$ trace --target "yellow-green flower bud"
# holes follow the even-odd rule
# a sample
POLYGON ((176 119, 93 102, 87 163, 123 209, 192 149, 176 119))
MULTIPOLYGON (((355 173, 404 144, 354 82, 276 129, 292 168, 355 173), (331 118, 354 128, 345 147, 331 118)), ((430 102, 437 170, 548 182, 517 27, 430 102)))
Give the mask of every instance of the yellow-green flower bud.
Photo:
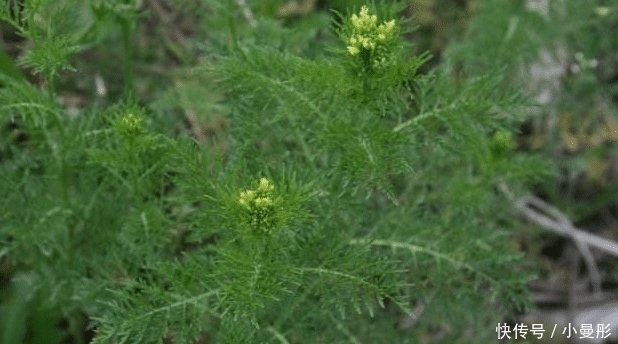
POLYGON ((245 208, 247 209, 251 209, 251 205, 255 197, 255 191, 251 190, 247 190, 249 191, 242 191, 240 195, 239 203, 245 208))
POLYGON ((275 208, 273 199, 274 187, 272 182, 265 178, 260 178, 256 190, 245 190, 240 192, 238 202, 244 210, 244 215, 248 224, 252 227, 254 231, 270 233, 273 229, 273 213, 275 208))
POLYGON ((513 136, 510 132, 504 131, 497 131, 493 136, 491 140, 491 147, 494 157, 501 157, 508 153, 512 151, 516 146, 513 136))
POLYGON ((346 49, 349 54, 359 60, 366 70, 377 69, 387 66, 392 58, 396 32, 395 27, 395 21, 393 20, 377 25, 378 19, 376 15, 371 15, 367 6, 363 6, 358 14, 353 14, 350 18, 346 31, 343 35, 343 39, 347 45, 346 49))
POLYGON ((265 178, 261 178, 259 182, 258 191, 265 193, 269 193, 273 191, 274 190, 274 186, 269 180, 265 178))
POLYGON ((145 126, 143 118, 137 116, 133 113, 129 112, 119 119, 115 121, 114 125, 115 129, 119 135, 126 139, 132 139, 137 137, 145 132, 145 126))
POLYGON ((356 47, 352 46, 348 46, 347 48, 349 53, 353 56, 358 54, 361 51, 356 47))
POLYGON ((594 8, 596 13, 599 17, 607 17, 611 12, 611 8, 606 6, 598 6, 594 8))

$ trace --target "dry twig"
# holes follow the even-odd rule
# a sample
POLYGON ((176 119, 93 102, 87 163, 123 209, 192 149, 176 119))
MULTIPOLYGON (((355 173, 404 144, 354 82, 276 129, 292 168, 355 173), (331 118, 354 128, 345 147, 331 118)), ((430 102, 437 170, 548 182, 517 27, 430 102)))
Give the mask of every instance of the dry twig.
POLYGON ((501 184, 500 188, 510 199, 513 203, 516 209, 529 220, 534 222, 548 230, 563 236, 569 237, 573 240, 584 260, 588 269, 595 294, 600 294, 601 290, 601 277, 597 266, 590 250, 590 245, 618 257, 618 243, 603 238, 592 234, 586 231, 576 228, 572 223, 562 212, 535 196, 530 196, 518 199, 517 200, 505 184, 501 184))

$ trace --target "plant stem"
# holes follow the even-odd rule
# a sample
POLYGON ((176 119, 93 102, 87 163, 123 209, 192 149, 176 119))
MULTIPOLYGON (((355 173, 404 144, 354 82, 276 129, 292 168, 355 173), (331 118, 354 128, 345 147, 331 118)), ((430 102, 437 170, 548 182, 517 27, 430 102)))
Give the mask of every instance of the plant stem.
POLYGON ((132 36, 131 32, 134 25, 130 19, 122 17, 120 18, 120 22, 122 33, 123 55, 124 62, 123 66, 124 70, 125 94, 125 98, 130 100, 135 98, 135 87, 134 66, 133 59, 132 36))
POLYGON ((51 102, 55 104, 56 99, 55 90, 55 83, 54 72, 56 71, 49 71, 46 76, 47 86, 47 92, 51 102))
POLYGON ((238 41, 236 29, 236 26, 234 18, 232 15, 233 12, 235 7, 233 1, 234 0, 229 0, 228 3, 228 20, 230 31, 231 39, 231 43, 232 47, 238 49, 236 50, 240 50, 238 45, 238 41))
POLYGON ((73 312, 67 316, 69 324, 69 331, 73 337, 73 344, 85 344, 85 339, 83 333, 83 329, 84 321, 82 313, 73 312))

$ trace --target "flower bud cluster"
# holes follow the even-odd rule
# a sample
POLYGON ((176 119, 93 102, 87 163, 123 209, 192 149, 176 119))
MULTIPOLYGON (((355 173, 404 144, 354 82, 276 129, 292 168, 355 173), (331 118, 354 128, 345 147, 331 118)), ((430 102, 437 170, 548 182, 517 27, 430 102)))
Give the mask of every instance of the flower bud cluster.
POLYGON ((366 67, 377 69, 387 66, 392 58, 392 46, 395 41, 395 21, 393 20, 377 25, 377 15, 370 15, 367 6, 363 6, 359 14, 353 14, 350 19, 351 30, 349 34, 344 36, 344 40, 347 45, 347 50, 350 55, 361 57, 366 67))
POLYGON ((274 225, 274 221, 273 217, 274 213, 274 204, 273 200, 274 186, 267 178, 261 178, 256 189, 252 190, 247 190, 241 191, 238 202, 245 212, 249 224, 254 230, 268 233, 272 232, 274 225))
POLYGON ((516 148, 516 144, 512 134, 506 131, 498 131, 492 136, 491 141, 491 146, 492 152, 495 157, 502 157, 512 151, 516 148))
POLYGON ((117 120, 114 125, 117 132, 125 139, 131 140, 139 136, 145 132, 145 124, 143 118, 130 112, 117 120))

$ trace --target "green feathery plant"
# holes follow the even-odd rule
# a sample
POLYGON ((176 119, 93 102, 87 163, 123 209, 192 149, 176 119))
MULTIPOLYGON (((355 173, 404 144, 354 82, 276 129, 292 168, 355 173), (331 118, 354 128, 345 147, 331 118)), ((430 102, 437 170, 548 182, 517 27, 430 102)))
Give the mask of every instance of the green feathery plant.
MULTIPOLYGON (((56 2, 26 1, 27 7, 6 6, 3 17, 35 44, 22 62, 46 77, 44 91, 21 79, 3 78, 0 94, 1 125, 17 127, 25 138, 0 145, 1 202, 0 259, 15 269, 10 297, 19 298, 22 284, 38 296, 21 308, 44 309, 68 320, 73 343, 86 343, 85 324, 95 333, 92 343, 193 343, 199 338, 217 343, 425 343, 430 329, 438 329, 444 342, 476 342, 493 338, 495 325, 504 314, 526 306, 525 285, 530 276, 509 240, 509 205, 495 187, 502 182, 518 185, 538 174, 538 161, 514 153, 512 132, 519 119, 513 115, 522 99, 515 92, 502 92, 493 76, 481 75, 455 81, 448 67, 423 75, 418 71, 429 56, 410 56, 402 37, 409 24, 395 17, 402 5, 365 6, 350 16, 340 14, 334 41, 327 37, 324 52, 307 59, 306 52, 285 44, 287 30, 264 19, 251 31, 233 30, 234 45, 220 44, 214 62, 195 72, 215 79, 228 113, 230 151, 217 156, 188 137, 157 133, 153 110, 135 105, 131 50, 125 49, 127 100, 107 109, 72 116, 55 101, 53 83, 85 36, 74 38, 52 31, 38 36, 35 23, 50 30, 56 17, 41 15, 56 2), (413 330, 393 330, 394 323, 410 315, 418 303, 427 310, 413 330), (37 42, 53 48, 50 60, 36 58, 37 42)), ((22 342, 27 310, 11 315, 3 306, 0 340, 22 342)), ((121 15, 124 48, 130 31, 138 17, 121 15)))

